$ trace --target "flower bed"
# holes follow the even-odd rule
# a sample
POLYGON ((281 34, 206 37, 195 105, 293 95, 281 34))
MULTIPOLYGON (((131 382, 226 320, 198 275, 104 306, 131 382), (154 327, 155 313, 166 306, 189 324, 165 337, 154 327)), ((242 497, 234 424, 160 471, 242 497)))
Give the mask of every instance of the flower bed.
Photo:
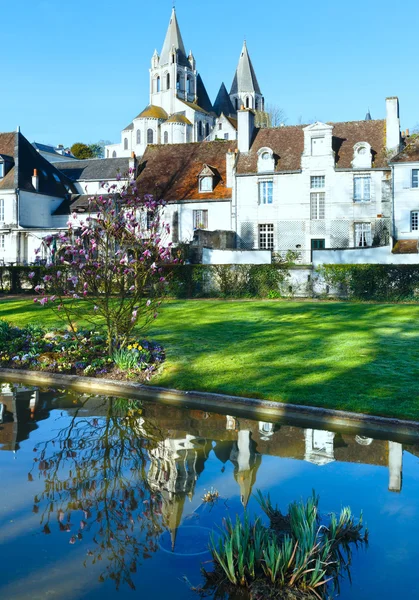
POLYGON ((161 346, 148 340, 132 340, 125 348, 117 348, 110 357, 107 351, 106 336, 102 332, 88 329, 74 330, 48 330, 36 325, 29 325, 23 328, 14 327, 4 321, 0 321, 0 366, 4 368, 25 369, 58 373, 92 376, 105 376, 112 379, 124 380, 149 381, 164 360, 164 352, 161 346))

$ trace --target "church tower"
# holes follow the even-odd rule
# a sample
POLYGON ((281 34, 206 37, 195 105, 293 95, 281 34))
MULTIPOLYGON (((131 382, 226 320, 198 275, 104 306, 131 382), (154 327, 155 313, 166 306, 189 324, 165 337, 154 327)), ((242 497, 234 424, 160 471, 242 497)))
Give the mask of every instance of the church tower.
POLYGON ((248 51, 246 41, 244 41, 243 47, 241 52, 237 69, 235 74, 230 92, 230 98, 233 104, 235 110, 240 109, 242 105, 246 108, 263 111, 264 109, 264 99, 260 89, 252 63, 248 51))
POLYGON ((155 50, 151 61, 150 78, 150 105, 158 106, 164 109, 169 115, 176 112, 176 98, 193 103, 197 103, 197 77, 196 64, 192 53, 186 54, 176 15, 175 8, 173 8, 160 57, 155 50))

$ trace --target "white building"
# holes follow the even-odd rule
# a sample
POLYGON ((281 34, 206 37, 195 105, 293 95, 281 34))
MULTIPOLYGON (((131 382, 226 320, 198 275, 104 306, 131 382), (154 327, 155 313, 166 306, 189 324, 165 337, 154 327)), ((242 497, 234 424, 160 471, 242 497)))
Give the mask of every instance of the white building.
POLYGON ((155 51, 152 57, 149 78, 150 93, 148 106, 138 114, 121 133, 121 142, 105 146, 105 158, 128 157, 134 152, 136 156, 142 156, 148 144, 178 144, 218 138, 231 140, 236 139, 236 111, 242 105, 259 110, 264 109, 264 101, 245 42, 242 50, 230 93, 226 89, 223 83, 213 107, 202 79, 196 68, 196 62, 192 52, 187 55, 180 31, 175 10, 173 9, 161 53, 155 51))

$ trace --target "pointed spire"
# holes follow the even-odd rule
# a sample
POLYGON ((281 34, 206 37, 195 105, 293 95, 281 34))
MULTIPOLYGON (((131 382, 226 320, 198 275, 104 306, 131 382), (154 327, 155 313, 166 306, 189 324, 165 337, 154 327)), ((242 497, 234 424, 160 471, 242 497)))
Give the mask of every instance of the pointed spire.
POLYGON ((177 52, 177 60, 181 65, 187 66, 187 62, 186 53, 184 45, 177 20, 175 8, 173 7, 169 24, 162 50, 160 58, 160 64, 162 65, 170 63, 170 57, 173 47, 177 52))
POLYGON ((214 111, 219 117, 222 113, 226 116, 235 116, 235 111, 229 95, 225 86, 224 83, 222 83, 219 91, 213 106, 214 111))
POLYGON ((372 120, 371 113, 370 115, 370 110, 368 107, 368 111, 365 118, 365 121, 369 121, 372 120))
POLYGON ((230 93, 230 95, 245 92, 261 94, 260 88, 256 76, 249 54, 247 48, 247 44, 245 39, 239 60, 238 66, 234 77, 230 93))

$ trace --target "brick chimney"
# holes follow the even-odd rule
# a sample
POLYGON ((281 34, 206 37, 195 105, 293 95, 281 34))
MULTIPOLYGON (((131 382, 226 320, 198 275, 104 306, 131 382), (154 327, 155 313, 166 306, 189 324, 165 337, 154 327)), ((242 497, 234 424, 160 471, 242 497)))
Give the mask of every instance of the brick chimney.
POLYGON ((136 155, 133 151, 129 159, 129 169, 133 170, 131 171, 134 175, 135 177, 136 166, 137 164, 136 155))

